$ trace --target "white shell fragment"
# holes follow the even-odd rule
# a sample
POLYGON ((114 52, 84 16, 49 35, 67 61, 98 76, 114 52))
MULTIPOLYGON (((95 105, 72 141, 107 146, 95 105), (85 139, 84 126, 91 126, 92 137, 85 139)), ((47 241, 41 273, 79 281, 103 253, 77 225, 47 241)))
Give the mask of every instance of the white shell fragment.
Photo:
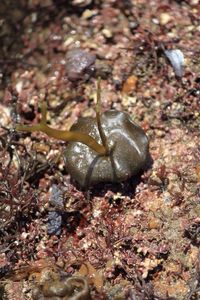
POLYGON ((164 52, 165 54, 172 66, 176 76, 178 77, 182 77, 183 75, 183 74, 184 56, 181 50, 177 49, 173 49, 175 50, 164 50, 164 52))

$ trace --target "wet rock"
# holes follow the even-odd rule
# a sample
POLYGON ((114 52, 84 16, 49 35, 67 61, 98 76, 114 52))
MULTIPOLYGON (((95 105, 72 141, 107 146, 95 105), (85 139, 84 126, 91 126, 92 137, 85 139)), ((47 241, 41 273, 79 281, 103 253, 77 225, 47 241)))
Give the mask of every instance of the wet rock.
POLYGON ((88 80, 90 76, 94 73, 95 69, 94 62, 95 64, 96 57, 95 55, 84 50, 80 49, 73 49, 68 51, 66 58, 66 68, 67 76, 70 81, 83 80, 88 80))

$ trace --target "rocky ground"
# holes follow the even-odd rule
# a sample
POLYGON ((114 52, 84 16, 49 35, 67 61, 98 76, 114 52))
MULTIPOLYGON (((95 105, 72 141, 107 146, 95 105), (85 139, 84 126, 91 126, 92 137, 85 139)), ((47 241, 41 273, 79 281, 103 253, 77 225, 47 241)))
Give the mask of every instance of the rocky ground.
POLYGON ((43 0, 21 1, 1 0, 0 7, 0 167, 0 273, 1 278, 0 299, 66 299, 71 300, 80 299, 179 300, 200 299, 200 78, 200 1, 146 0, 127 1, 113 0, 43 0), (16 123, 34 124, 41 120, 40 105, 43 100, 48 102, 48 122, 53 128, 68 129, 82 116, 95 116, 96 81, 101 76, 102 111, 113 109, 127 112, 145 131, 149 137, 152 162, 143 173, 120 184, 101 184, 86 190, 81 189, 68 173, 64 161, 66 143, 49 137, 42 133, 23 133, 15 130, 16 123), (181 67, 180 57, 171 62, 167 54, 179 49, 184 57, 184 68, 181 67))

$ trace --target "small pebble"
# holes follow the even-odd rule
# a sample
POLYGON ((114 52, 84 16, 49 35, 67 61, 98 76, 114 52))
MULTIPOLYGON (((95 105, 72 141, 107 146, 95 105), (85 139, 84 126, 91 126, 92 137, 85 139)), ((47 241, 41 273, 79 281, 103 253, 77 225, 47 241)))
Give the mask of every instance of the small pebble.
POLYGON ((173 68, 174 72, 177 77, 182 77, 183 75, 183 74, 184 56, 181 50, 177 49, 173 50, 165 50, 164 52, 169 61, 173 68))
POLYGON ((83 80, 88 80, 89 78, 93 73, 95 68, 94 69, 94 64, 96 59, 95 55, 84 50, 77 48, 79 49, 73 49, 69 51, 68 52, 66 58, 66 68, 67 76, 70 81, 83 80))

